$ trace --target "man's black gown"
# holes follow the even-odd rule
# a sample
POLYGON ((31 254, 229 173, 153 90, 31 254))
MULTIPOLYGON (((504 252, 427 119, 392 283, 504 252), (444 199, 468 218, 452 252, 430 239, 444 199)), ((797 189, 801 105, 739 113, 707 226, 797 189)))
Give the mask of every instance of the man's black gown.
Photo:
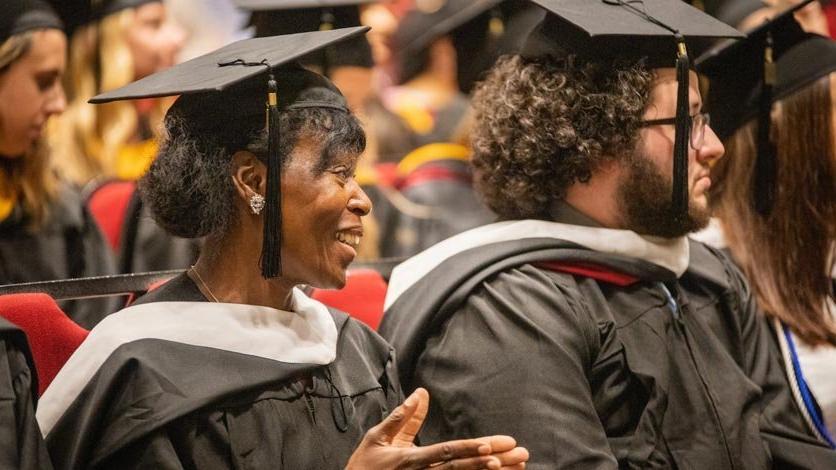
MULTIPOLYGON (((367 430, 382 420, 402 399, 391 348, 371 330, 342 313, 331 311, 338 333, 336 360, 326 365, 281 362, 240 353, 155 339, 144 339, 123 344, 111 354, 46 435, 46 442, 57 469, 99 468, 210 469, 246 468, 295 469, 342 469, 367 430)), ((139 305, 155 302, 207 302, 190 278, 182 275, 139 300, 139 305)))
POLYGON ((434 397, 421 436, 424 443, 489 434, 510 434, 531 453, 529 469, 580 468, 669 468, 708 469, 836 468, 836 455, 806 429, 791 395, 771 336, 740 273, 722 254, 692 241, 687 269, 679 278, 672 271, 634 257, 592 250, 557 238, 523 238, 531 234, 517 233, 517 238, 474 246, 463 246, 401 293, 397 269, 391 278, 389 306, 379 331, 398 349, 401 379, 406 391, 422 385, 434 397))

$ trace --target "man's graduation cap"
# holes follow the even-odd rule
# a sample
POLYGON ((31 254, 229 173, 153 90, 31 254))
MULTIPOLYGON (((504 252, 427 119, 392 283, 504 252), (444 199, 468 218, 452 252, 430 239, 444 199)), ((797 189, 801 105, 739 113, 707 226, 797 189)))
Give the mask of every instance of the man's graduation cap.
POLYGON ((327 31, 319 31, 281 36, 243 40, 152 75, 118 89, 96 96, 89 102, 102 103, 119 100, 181 95, 169 111, 178 115, 186 121, 211 121, 217 115, 217 122, 202 130, 211 134, 213 129, 236 126, 243 116, 265 115, 267 120, 268 140, 266 206, 261 263, 262 275, 266 278, 281 276, 281 173, 279 123, 279 110, 310 108, 328 108, 349 112, 343 95, 326 78, 291 64, 299 57, 366 32, 368 28, 356 27, 327 31))
POLYGON ((532 0, 548 11, 541 25, 533 31, 523 50, 523 56, 532 57, 551 56, 576 59, 587 62, 599 62, 620 59, 635 61, 643 60, 648 68, 676 68, 678 85, 674 153, 673 206, 677 214, 686 214, 688 206, 688 150, 690 138, 690 124, 688 94, 688 72, 690 68, 689 52, 705 50, 718 38, 737 38, 743 36, 740 32, 680 0, 532 0))
POLYGON ((12 36, 33 30, 46 28, 51 29, 63 29, 63 24, 49 4, 41 0, 3 0, 0 4, 0 44, 2 44, 12 36))
POLYGON ((751 31, 746 40, 731 44, 724 44, 707 52, 697 60, 698 70, 710 78, 708 107, 717 119, 713 127, 721 139, 726 139, 753 118, 757 118, 757 154, 753 192, 753 202, 758 213, 768 216, 774 202, 777 173, 776 149, 770 139, 772 105, 775 100, 785 97, 816 80, 836 70, 836 44, 831 39, 804 32, 793 16, 795 12, 813 0, 807 0, 796 5, 751 31))
MULTIPOLYGON (((264 37, 314 31, 320 31, 361 26, 359 6, 377 0, 234 0, 238 7, 252 12, 251 23, 255 28, 255 37, 264 37)), ((370 45, 365 36, 361 35, 332 47, 325 48, 300 59, 301 63, 321 67, 322 73, 328 77, 331 67, 352 66, 370 68, 374 65, 370 45)))

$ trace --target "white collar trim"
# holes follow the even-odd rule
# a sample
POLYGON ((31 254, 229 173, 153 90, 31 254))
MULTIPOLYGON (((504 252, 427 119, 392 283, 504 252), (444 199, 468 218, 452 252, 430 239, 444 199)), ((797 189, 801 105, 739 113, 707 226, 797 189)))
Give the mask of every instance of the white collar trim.
POLYGON ((494 243, 530 238, 552 238, 572 242, 595 251, 626 256, 643 260, 670 270, 679 277, 687 270, 690 255, 687 237, 669 238, 642 236, 632 231, 584 226, 537 220, 521 220, 500 222, 479 227, 457 235, 439 243, 399 265, 393 270, 386 296, 385 309, 389 308, 404 292, 448 258, 466 250, 494 243))
POLYGON ((58 373, 39 401, 36 416, 42 432, 45 437, 58 420, 112 353, 121 345, 142 339, 159 339, 197 346, 220 349, 288 363, 330 364, 335 359, 338 335, 335 322, 327 307, 294 288, 291 295, 291 311, 283 311, 268 307, 237 304, 202 302, 158 302, 131 306, 107 317, 95 327, 58 373))

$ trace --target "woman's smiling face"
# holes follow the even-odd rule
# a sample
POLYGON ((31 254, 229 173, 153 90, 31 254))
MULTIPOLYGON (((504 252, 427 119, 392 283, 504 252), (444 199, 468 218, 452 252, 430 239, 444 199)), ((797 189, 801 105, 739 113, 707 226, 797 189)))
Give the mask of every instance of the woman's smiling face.
POLYGON ((340 288, 345 284, 347 267, 357 255, 357 247, 363 234, 362 217, 371 212, 371 202, 354 178, 359 153, 329 150, 324 143, 302 135, 282 171, 282 277, 297 282, 320 288, 340 288))

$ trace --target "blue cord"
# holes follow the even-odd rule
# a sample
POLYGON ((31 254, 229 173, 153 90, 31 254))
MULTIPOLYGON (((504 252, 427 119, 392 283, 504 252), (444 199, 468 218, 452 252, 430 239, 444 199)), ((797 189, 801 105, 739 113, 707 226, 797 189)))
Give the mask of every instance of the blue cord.
POLYGON ((830 435, 821 415, 819 410, 804 378, 798 358, 796 348, 790 330, 784 325, 783 332, 788 344, 790 352, 790 357, 792 362, 794 374, 798 383, 803 402, 811 417, 814 425, 820 434, 831 448, 836 448, 836 444, 830 435))

